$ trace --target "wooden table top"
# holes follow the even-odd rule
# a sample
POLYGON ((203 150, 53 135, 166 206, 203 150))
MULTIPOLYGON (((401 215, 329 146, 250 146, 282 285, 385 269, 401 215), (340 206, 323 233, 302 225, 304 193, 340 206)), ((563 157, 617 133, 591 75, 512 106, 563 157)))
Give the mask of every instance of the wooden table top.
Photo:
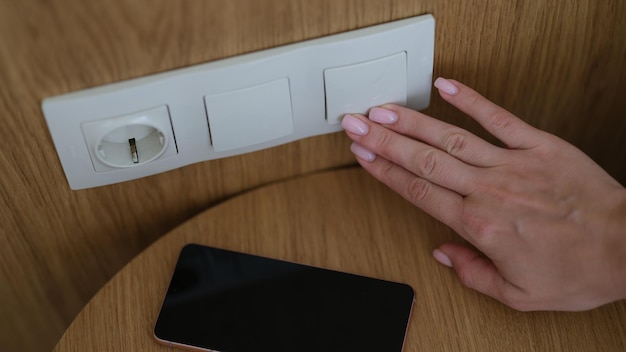
POLYGON ((187 243, 197 243, 411 284, 415 291, 416 300, 404 351, 626 351, 626 302, 618 302, 592 311, 579 313, 545 312, 521 313, 508 308, 496 301, 463 287, 457 279, 453 271, 438 264, 431 258, 431 251, 443 241, 459 239, 451 230, 424 214, 358 168, 351 168, 310 175, 270 185, 239 195, 205 211, 162 237, 134 259, 97 293, 76 318, 56 346, 55 351, 172 351, 154 340, 151 332, 180 249, 187 243))

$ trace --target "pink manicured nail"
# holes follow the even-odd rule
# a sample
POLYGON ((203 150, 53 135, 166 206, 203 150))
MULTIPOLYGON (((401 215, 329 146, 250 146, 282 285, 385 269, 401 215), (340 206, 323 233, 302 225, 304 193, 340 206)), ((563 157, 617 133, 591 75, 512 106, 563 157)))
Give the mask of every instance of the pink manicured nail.
POLYGON ((435 80, 434 85, 437 88, 441 91, 449 95, 455 95, 459 92, 459 88, 450 81, 444 78, 440 77, 435 80))
POLYGON ((359 158, 364 160, 368 162, 373 162, 376 158, 376 154, 375 154, 357 143, 352 143, 350 148, 353 153, 359 158))
POLYGON ((374 107, 370 110, 369 114, 369 118, 371 121, 383 124, 392 124, 398 121, 398 115, 393 111, 383 108, 374 107))
POLYGON ((439 249, 435 249, 432 254, 436 261, 443 265, 448 267, 452 267, 452 263, 449 257, 441 251, 439 249))
POLYGON ((352 115, 346 114, 343 118, 341 123, 343 128, 348 131, 355 134, 363 136, 367 134, 369 131, 368 125, 356 117, 352 115))

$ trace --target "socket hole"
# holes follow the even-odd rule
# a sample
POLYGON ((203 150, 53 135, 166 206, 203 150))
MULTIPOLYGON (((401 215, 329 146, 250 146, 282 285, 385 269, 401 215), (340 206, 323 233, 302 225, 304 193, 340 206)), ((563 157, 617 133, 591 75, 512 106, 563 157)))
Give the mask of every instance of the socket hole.
POLYGON ((160 156, 166 150, 166 140, 163 132, 153 126, 142 124, 130 124, 113 130, 104 135, 96 147, 96 154, 99 160, 107 165, 114 167, 129 167, 144 164, 154 160, 160 156))

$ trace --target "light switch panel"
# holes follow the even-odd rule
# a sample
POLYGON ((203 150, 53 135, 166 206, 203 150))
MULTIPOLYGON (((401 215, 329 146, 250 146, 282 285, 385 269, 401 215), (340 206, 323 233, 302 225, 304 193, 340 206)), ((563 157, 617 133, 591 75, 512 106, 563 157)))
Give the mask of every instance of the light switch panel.
POLYGON ((329 124, 338 124, 344 114, 351 113, 366 114, 371 107, 391 103, 406 105, 407 97, 407 70, 406 51, 394 55, 356 64, 327 69, 324 72, 324 76, 326 99, 326 115, 329 124))
POLYGON ((246 153, 317 135, 341 131, 340 117, 346 112, 363 112, 374 106, 391 102, 405 105, 418 110, 428 107, 431 92, 434 43, 434 18, 430 15, 424 15, 239 56, 44 99, 42 109, 60 160, 71 188, 78 189, 100 186, 148 176, 194 163, 246 153))

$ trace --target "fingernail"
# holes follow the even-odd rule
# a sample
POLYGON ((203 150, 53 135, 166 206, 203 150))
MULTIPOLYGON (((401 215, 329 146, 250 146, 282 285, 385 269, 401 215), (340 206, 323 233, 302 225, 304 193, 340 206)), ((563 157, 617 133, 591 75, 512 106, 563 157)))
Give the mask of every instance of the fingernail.
POLYGON ((459 92, 459 88, 450 81, 444 78, 440 77, 435 80, 434 85, 437 88, 441 91, 449 95, 455 95, 459 92))
POLYGON ((353 153, 359 158, 364 160, 368 162, 373 162, 376 158, 376 154, 375 154, 357 143, 352 143, 350 148, 353 153))
POLYGON ((452 267, 452 263, 449 257, 440 250, 439 249, 435 249, 432 254, 436 261, 443 265, 447 267, 452 267))
POLYGON ((370 110, 369 115, 369 119, 374 122, 385 124, 392 124, 398 121, 398 115, 393 111, 383 108, 375 107, 370 110))
POLYGON ((368 126, 362 121, 356 117, 348 114, 343 117, 341 124, 343 128, 348 131, 355 134, 362 136, 366 135, 369 130, 368 126))

